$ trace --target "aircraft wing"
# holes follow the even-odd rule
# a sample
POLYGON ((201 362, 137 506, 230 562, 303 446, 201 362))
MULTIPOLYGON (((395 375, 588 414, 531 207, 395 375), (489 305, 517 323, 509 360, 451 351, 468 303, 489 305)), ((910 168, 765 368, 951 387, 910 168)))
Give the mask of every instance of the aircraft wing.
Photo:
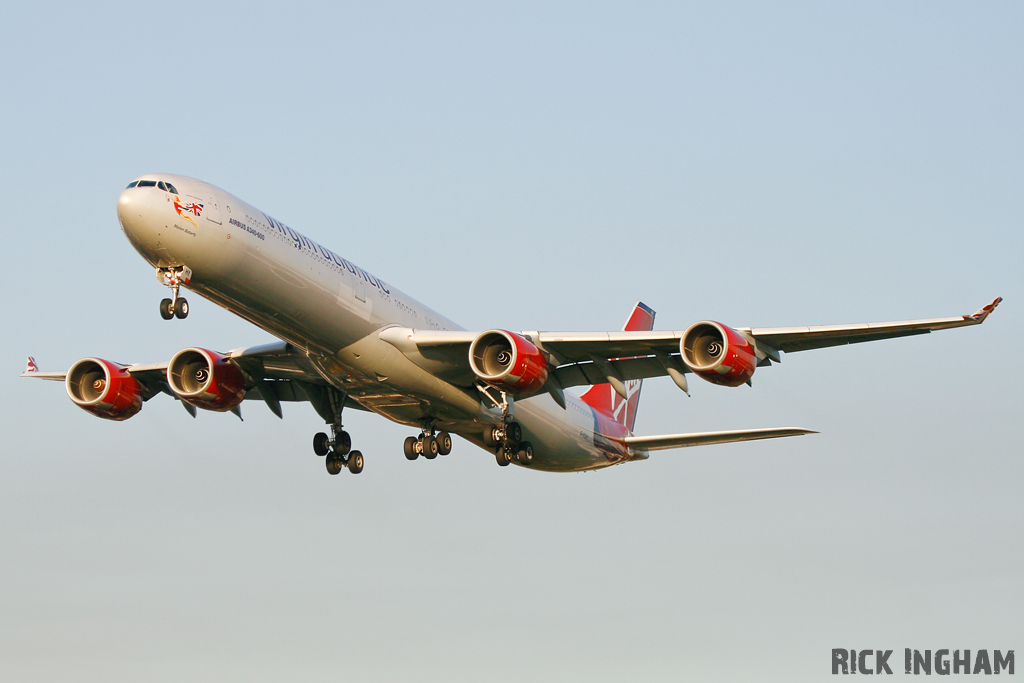
POLYGON ((749 330, 754 339, 781 351, 792 352, 906 336, 924 334, 939 330, 979 324, 983 322, 1003 300, 998 297, 973 314, 943 318, 894 322, 784 328, 757 328, 749 330))
MULTIPOLYGON (((310 401, 318 412, 330 416, 331 412, 326 382, 307 361, 305 354, 285 341, 234 350, 226 354, 243 372, 247 381, 246 400, 262 400, 278 417, 282 417, 281 402, 293 402, 310 401)), ((167 381, 168 362, 145 364, 129 364, 124 367, 139 383, 145 401, 163 392, 177 400, 167 381)), ((64 382, 67 372, 40 372, 30 356, 26 371, 20 376, 64 382)), ((366 409, 348 398, 344 406, 362 410, 366 409)), ((182 401, 186 410, 195 418, 196 408, 182 401)))
MULTIPOLYGON (((630 380, 669 375, 682 387, 686 387, 682 374, 690 371, 680 359, 680 341, 686 331, 551 332, 526 331, 517 333, 546 355, 552 376, 560 388, 630 380)), ((734 328, 756 346, 761 366, 781 361, 779 352, 792 352, 899 337, 924 334, 934 331, 983 323, 1001 301, 1001 296, 971 315, 892 322, 776 328, 734 328)), ((390 327, 380 331, 380 338, 395 346, 414 361, 450 381, 469 386, 474 379, 468 364, 468 348, 481 333, 470 331, 440 331, 390 327)))
POLYGON ((625 438, 625 443, 633 449, 646 451, 661 450, 696 446, 765 439, 795 436, 817 433, 813 431, 799 428, 767 428, 769 429, 724 431, 639 437, 633 436, 625 438))

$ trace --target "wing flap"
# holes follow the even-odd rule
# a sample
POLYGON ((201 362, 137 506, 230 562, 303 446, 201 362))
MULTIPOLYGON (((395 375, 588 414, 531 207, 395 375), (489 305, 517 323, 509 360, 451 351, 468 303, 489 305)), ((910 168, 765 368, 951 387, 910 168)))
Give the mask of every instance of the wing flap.
MULTIPOLYGON (((618 380, 627 381, 664 376, 668 374, 664 364, 653 356, 641 356, 607 361, 617 374, 618 380)), ((592 362, 584 362, 565 365, 556 369, 554 373, 559 384, 564 388, 600 384, 608 382, 608 377, 598 365, 592 362)))
POLYGON ((593 354, 608 359, 652 355, 657 352, 678 353, 679 341, 683 333, 679 331, 621 331, 619 332, 583 332, 577 333, 555 332, 527 332, 523 334, 542 350, 554 354, 565 363, 588 361, 593 354))

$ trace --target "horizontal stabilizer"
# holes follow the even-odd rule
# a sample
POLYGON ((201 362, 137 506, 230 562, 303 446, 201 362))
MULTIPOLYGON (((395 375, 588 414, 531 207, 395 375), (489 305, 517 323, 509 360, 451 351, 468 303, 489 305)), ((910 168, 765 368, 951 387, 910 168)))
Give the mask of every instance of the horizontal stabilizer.
POLYGON ((43 372, 35 371, 33 372, 26 372, 21 374, 20 377, 30 377, 38 379, 64 382, 66 378, 66 372, 43 372))
POLYGON ((725 431, 640 437, 634 436, 628 437, 624 440, 628 446, 635 449, 648 451, 725 443, 795 436, 817 433, 811 430, 796 428, 767 428, 769 429, 725 431))
POLYGON ((33 377, 38 379, 42 379, 56 381, 64 381, 66 376, 65 372, 40 372, 34 358, 28 355, 26 369, 20 377, 33 377))

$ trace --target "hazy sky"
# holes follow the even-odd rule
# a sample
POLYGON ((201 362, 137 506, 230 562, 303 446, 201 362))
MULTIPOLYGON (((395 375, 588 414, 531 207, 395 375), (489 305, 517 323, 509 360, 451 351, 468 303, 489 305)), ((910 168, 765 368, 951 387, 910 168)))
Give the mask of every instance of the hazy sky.
POLYGON ((217 4, 181 3, 27 3, 6 7, 0 31, 0 186, 4 226, 0 404, 0 678, 6 681, 711 681, 829 681, 831 648, 890 649, 900 676, 903 648, 1024 649, 1024 452, 1021 354, 1024 238, 1024 7, 1019 3, 514 3, 217 4), (194 421, 175 402, 159 396, 124 424, 98 420, 71 404, 61 385, 17 378, 29 352, 49 371, 93 355, 123 362, 161 362, 188 345, 225 350, 271 341, 269 335, 193 294, 187 321, 163 322, 156 308, 165 291, 116 225, 115 198, 131 178, 158 170, 201 177, 247 200, 470 329, 617 330, 638 298, 656 310, 659 329, 680 329, 707 317, 734 326, 775 326, 894 320, 970 313, 1000 294, 1006 302, 983 327, 792 355, 736 390, 692 380, 689 399, 666 378, 645 383, 636 432, 643 434, 790 425, 821 431, 810 437, 672 451, 598 473, 561 475, 497 467, 491 455, 459 439, 447 458, 406 462, 400 447, 410 430, 365 413, 345 416, 366 471, 329 477, 309 444, 322 422, 308 405, 287 404, 283 422, 258 403, 244 405, 244 418, 203 412, 194 421))

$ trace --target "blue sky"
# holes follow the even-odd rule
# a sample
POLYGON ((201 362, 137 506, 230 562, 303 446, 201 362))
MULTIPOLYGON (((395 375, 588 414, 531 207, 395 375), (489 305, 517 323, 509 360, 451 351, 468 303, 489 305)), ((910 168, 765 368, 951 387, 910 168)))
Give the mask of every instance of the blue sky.
POLYGON ((698 4, 448 3, 99 5, 43 3, 8 8, 0 36, 5 106, 0 109, 0 197, 5 208, 0 397, 4 442, 0 468, 0 668, 8 680, 525 680, 823 680, 831 648, 1021 648, 1024 587, 1020 365, 1024 191, 1023 10, 1018 3, 698 4), (18 379, 28 352, 52 370, 93 354, 123 362, 154 362, 193 344, 223 350, 270 341, 269 335, 194 295, 189 320, 164 323, 155 310, 165 291, 120 233, 113 206, 130 179, 157 170, 200 177, 233 192, 470 329, 618 329, 638 298, 658 311, 657 328, 678 330, 707 317, 734 326, 780 326, 969 314, 999 294, 1007 300, 983 327, 792 355, 736 390, 692 381, 689 399, 666 379, 645 383, 638 434, 799 425, 822 433, 796 439, 659 453, 649 461, 590 474, 552 475, 496 466, 489 455, 458 439, 448 458, 408 463, 400 453, 406 429, 368 415, 351 415, 346 424, 368 461, 363 475, 328 477, 308 444, 320 421, 308 405, 286 406, 285 421, 246 403, 243 423, 228 414, 189 416, 172 401, 156 399, 122 425, 97 420, 72 405, 59 385, 18 379))

